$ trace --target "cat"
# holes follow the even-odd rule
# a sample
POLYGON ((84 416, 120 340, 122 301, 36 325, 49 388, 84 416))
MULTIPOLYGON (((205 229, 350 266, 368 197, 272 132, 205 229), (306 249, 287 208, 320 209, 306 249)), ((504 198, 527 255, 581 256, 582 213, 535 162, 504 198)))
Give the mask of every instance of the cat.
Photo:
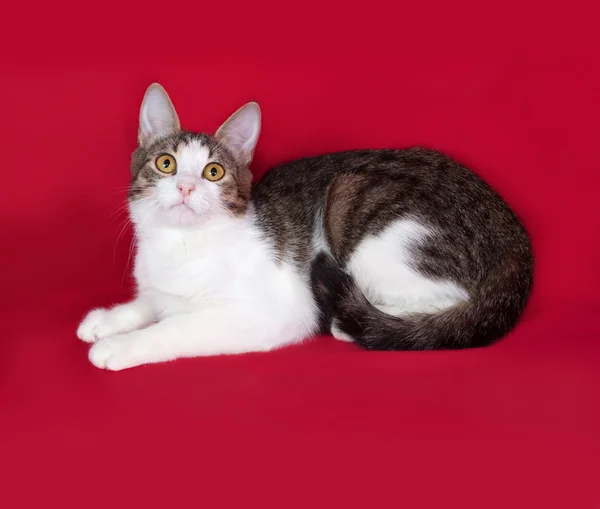
POLYGON ((513 329, 529 298, 533 277, 533 257, 529 236, 519 219, 499 196, 475 174, 438 152, 422 148, 349 151, 302 159, 272 169, 254 184, 249 168, 259 136, 262 118, 258 104, 249 102, 227 119, 214 136, 183 131, 168 93, 156 82, 147 89, 141 106, 137 148, 132 157, 129 207, 136 234, 135 275, 138 293, 133 301, 108 309, 92 309, 77 329, 79 339, 93 344, 88 357, 94 366, 115 371, 176 358, 267 351, 292 344, 323 332, 372 350, 412 350, 457 349, 490 345, 513 329))

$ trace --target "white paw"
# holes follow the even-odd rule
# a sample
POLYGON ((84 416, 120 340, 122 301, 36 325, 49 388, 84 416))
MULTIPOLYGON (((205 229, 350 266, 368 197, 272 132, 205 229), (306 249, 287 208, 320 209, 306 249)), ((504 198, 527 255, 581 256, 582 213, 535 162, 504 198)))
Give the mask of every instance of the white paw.
POLYGON ((77 332, 78 338, 86 342, 91 343, 104 338, 131 330, 130 324, 126 321, 129 317, 123 313, 121 307, 110 309, 95 309, 89 312, 79 326, 77 332))
POLYGON ((90 311, 80 324, 77 330, 77 335, 80 340, 90 343, 113 334, 114 327, 109 318, 110 310, 104 309, 95 309, 90 311))
POLYGON ((96 367, 113 371, 118 371, 143 364, 145 362, 138 360, 141 359, 137 340, 127 335, 119 335, 98 340, 91 348, 88 355, 90 362, 96 367))
POLYGON ((335 321, 333 321, 331 328, 331 333, 333 337, 339 340, 347 342, 354 342, 354 339, 349 335, 339 329, 335 321))

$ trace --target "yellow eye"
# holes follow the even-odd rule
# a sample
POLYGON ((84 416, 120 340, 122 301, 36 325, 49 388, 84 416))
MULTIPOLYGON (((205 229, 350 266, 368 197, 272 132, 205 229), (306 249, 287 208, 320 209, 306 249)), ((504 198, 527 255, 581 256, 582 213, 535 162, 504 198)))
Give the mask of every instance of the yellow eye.
POLYGON ((174 157, 168 154, 163 154, 156 159, 155 164, 157 169, 163 173, 169 174, 173 174, 176 170, 177 165, 174 157))
POLYGON ((222 179, 225 174, 225 171, 221 165, 217 163, 210 163, 205 166, 203 173, 203 177, 210 181, 214 182, 222 179))

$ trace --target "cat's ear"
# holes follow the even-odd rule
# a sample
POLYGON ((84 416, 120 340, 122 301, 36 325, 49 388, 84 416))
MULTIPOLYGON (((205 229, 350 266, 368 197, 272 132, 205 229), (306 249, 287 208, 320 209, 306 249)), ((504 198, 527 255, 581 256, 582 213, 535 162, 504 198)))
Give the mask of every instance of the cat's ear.
POLYGON ((250 102, 239 109, 219 128, 215 135, 216 138, 227 146, 234 154, 237 159, 244 164, 250 164, 259 136, 261 125, 261 112, 259 106, 256 102, 250 102))
POLYGON ((161 85, 154 83, 148 87, 144 97, 140 111, 138 137, 139 146, 149 146, 158 139, 175 133, 180 130, 180 124, 177 114, 167 93, 161 85))

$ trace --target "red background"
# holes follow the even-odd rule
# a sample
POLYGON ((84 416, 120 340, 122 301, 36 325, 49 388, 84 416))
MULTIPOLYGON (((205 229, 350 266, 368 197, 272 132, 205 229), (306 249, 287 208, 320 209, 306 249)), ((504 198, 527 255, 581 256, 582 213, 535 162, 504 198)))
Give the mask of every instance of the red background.
POLYGON ((54 500, 70 506, 218 507, 237 506, 508 507, 596 508, 600 506, 600 221, 597 196, 600 182, 600 62, 596 11, 581 2, 476 4, 456 3, 387 4, 376 0, 361 4, 321 2, 131 5, 10 5, 1 14, 0 142, 3 166, 0 212, 1 263, 0 420, 0 503, 7 507, 41 507, 54 500), (87 346, 75 339, 76 323, 90 307, 124 300, 132 290, 128 272, 130 231, 118 238, 125 215, 116 213, 125 200, 129 156, 135 145, 138 109, 146 86, 159 80, 170 93, 185 128, 213 132, 228 115, 248 100, 258 100, 263 110, 263 131, 253 167, 257 176, 270 166, 296 157, 349 148, 428 146, 444 151, 476 170, 508 200, 530 229, 537 260, 535 291, 527 312, 516 332, 492 348, 467 352, 373 353, 328 338, 274 353, 186 360, 113 374, 97 370, 87 362, 87 346))

